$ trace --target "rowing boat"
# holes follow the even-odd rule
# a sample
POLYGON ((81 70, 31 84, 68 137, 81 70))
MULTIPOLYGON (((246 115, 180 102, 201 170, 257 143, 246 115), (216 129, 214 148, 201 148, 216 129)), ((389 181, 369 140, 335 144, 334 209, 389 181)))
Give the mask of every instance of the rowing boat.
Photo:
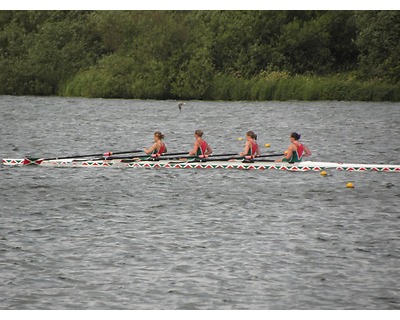
POLYGON ((59 159, 39 161, 37 162, 24 159, 3 159, 2 164, 6 166, 16 166, 35 165, 49 167, 85 167, 89 168, 100 167, 133 168, 165 168, 188 169, 231 169, 254 170, 269 170, 300 171, 320 171, 330 169, 334 169, 342 171, 352 171, 361 172, 366 171, 389 172, 400 172, 400 165, 388 164, 367 164, 328 162, 304 161, 297 163, 277 163, 264 160, 256 160, 252 162, 244 162, 240 160, 226 161, 227 160, 197 161, 189 160, 185 161, 177 160, 137 161, 119 159, 111 160, 72 159, 59 159))

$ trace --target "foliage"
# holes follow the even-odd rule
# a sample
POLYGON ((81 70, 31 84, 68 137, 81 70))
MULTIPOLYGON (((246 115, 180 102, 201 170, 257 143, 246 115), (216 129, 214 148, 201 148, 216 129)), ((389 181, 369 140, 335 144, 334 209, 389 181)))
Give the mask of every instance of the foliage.
POLYGON ((327 99, 350 100, 388 100, 399 101, 400 63, 398 57, 400 53, 400 13, 395 11, 31 11, 0 11, 0 94, 64 95, 71 96, 118 98, 253 100, 312 100, 327 99))
POLYGON ((389 81, 396 82, 400 81, 400 29, 400 11, 362 11, 356 13, 356 19, 358 27, 358 36, 356 42, 361 52, 359 57, 360 61, 360 66, 359 70, 360 74, 367 78, 373 77, 385 79, 389 81))
POLYGON ((0 75, 1 90, 2 94, 28 94, 47 95, 56 93, 60 84, 67 79, 78 72, 83 67, 95 63, 98 56, 102 54, 102 47, 96 34, 92 31, 89 12, 73 11, 22 11, 20 12, 1 12, 0 48, 0 69, 3 70, 0 75))

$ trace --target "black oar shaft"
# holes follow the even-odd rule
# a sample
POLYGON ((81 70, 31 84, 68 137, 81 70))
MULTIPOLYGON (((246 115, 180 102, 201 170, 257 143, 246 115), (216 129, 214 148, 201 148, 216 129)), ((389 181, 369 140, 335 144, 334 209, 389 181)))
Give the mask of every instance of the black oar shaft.
MULTIPOLYGON (((234 156, 236 157, 231 157, 215 159, 214 158, 210 159, 210 158, 203 160, 205 159, 201 159, 199 160, 208 161, 221 161, 238 160, 246 160, 246 156, 234 156)), ((247 159, 249 160, 251 160, 260 159, 260 161, 263 161, 259 158, 270 157, 277 157, 285 155, 283 154, 264 154, 266 155, 261 155, 254 158, 247 159)))
POLYGON ((66 157, 62 156, 58 157, 48 158, 42 159, 45 160, 64 159, 82 158, 84 157, 103 156, 110 156, 114 154, 125 154, 141 152, 143 150, 131 150, 129 151, 111 152, 102 153, 90 154, 81 155, 65 156, 66 157))
POLYGON ((184 155, 188 155, 188 152, 179 152, 175 153, 167 153, 161 155, 163 156, 169 156, 184 155))
POLYGON ((125 154, 141 152, 143 150, 130 150, 128 151, 111 152, 101 153, 89 154, 81 155, 77 155, 61 156, 49 158, 37 158, 27 157, 28 160, 32 160, 32 158, 35 162, 37 160, 44 161, 48 160, 67 159, 81 158, 88 157, 96 157, 103 156, 107 157, 113 154, 125 154))
MULTIPOLYGON (((188 153, 189 152, 178 152, 176 153, 167 153, 160 155, 162 156, 157 158, 162 159, 169 159, 165 157, 172 156, 179 156, 177 155, 185 156, 189 156, 188 153)), ((152 157, 152 154, 141 154, 139 155, 135 155, 134 158, 141 158, 148 157, 152 157)), ((121 157, 108 157, 107 159, 111 160, 116 159, 125 159, 128 157, 124 156, 119 156, 121 157)), ((132 158, 131 156, 130 158, 132 158)))
MULTIPOLYGON (((210 155, 206 157, 201 157, 193 155, 189 155, 188 153, 177 152, 179 153, 172 153, 164 154, 159 157, 154 157, 155 159, 164 160, 170 160, 177 159, 177 156, 183 156, 180 158, 192 159, 190 160, 209 161, 216 161, 220 160, 222 161, 234 159, 245 159, 245 156, 239 156, 238 153, 230 153, 218 154, 210 155), (226 158, 218 158, 220 157, 228 157, 226 158)), ((105 159, 111 160, 126 159, 128 160, 136 157, 138 161, 141 158, 152 158, 152 154, 140 154, 133 157, 119 156, 121 157, 108 157, 105 159)), ((261 155, 256 158, 266 157, 281 156, 284 154, 267 154, 265 155, 261 155)))
POLYGON ((238 155, 238 153, 233 153, 219 154, 209 155, 205 157, 201 157, 194 155, 189 155, 188 153, 182 154, 184 153, 179 153, 175 154, 173 153, 169 153, 171 154, 166 154, 161 156, 159 159, 162 160, 169 160, 177 158, 175 157, 164 157, 166 156, 181 155, 187 158, 194 159, 192 158, 204 159, 208 159, 216 157, 225 156, 231 156, 238 155))

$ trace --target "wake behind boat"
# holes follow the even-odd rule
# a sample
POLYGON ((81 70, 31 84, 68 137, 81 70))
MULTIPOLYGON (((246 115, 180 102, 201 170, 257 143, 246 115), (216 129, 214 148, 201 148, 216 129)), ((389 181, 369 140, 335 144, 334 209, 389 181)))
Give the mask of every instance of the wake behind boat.
POLYGON ((39 160, 29 159, 3 159, 1 163, 5 166, 19 166, 34 165, 48 167, 62 167, 97 168, 111 167, 118 168, 163 168, 186 169, 230 169, 253 170, 272 170, 295 171, 303 172, 308 171, 320 171, 330 169, 334 169, 342 171, 350 171, 363 172, 367 171, 386 172, 400 172, 400 165, 388 164, 371 164, 349 163, 331 162, 303 161, 295 163, 286 163, 282 162, 278 163, 265 159, 255 159, 251 161, 245 161, 237 159, 230 160, 206 159, 188 159, 184 160, 176 159, 135 160, 127 158, 125 159, 98 160, 94 159, 71 159, 67 158, 61 159, 39 160))

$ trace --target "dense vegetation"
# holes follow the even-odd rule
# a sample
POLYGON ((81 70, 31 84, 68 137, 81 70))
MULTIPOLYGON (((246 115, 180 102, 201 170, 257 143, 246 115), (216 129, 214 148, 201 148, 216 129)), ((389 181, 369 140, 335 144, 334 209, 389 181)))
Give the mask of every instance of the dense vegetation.
POLYGON ((54 95, 117 98, 256 100, 377 100, 400 101, 400 11, 0 11, 0 94, 33 95, 54 95))

